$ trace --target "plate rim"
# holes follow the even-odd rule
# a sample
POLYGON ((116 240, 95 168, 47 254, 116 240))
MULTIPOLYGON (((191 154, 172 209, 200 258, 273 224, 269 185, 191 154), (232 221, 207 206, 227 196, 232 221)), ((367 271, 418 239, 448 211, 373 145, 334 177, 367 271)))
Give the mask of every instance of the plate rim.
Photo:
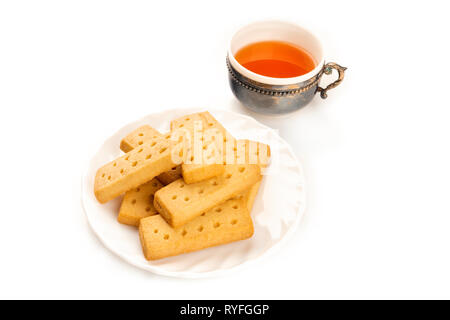
MULTIPOLYGON (((270 127, 260 122, 251 116, 226 109, 193 107, 186 108, 174 108, 148 114, 141 117, 120 127, 116 132, 121 130, 130 125, 136 124, 143 119, 153 115, 157 115, 168 112, 181 112, 189 110, 199 110, 193 112, 209 111, 214 113, 214 111, 231 113, 236 116, 255 122, 264 128, 274 132, 277 136, 286 146, 296 165, 299 170, 299 174, 302 181, 301 203, 297 211, 295 220, 289 229, 276 244, 272 246, 258 256, 250 260, 247 260, 239 264, 226 269, 202 272, 178 271, 167 271, 158 266, 147 265, 143 266, 132 261, 126 256, 111 248, 99 233, 94 227, 87 212, 85 190, 87 183, 89 169, 92 157, 85 163, 81 180, 81 204, 89 226, 102 244, 111 252, 129 264, 140 269, 157 275, 176 278, 183 278, 194 279, 214 277, 226 275, 247 268, 253 264, 262 261, 272 255, 284 245, 287 241, 293 237, 305 213, 307 204, 306 200, 307 187, 303 167, 294 152, 290 144, 270 127)), ((96 152, 98 152, 104 145, 114 134, 105 138, 96 152)))

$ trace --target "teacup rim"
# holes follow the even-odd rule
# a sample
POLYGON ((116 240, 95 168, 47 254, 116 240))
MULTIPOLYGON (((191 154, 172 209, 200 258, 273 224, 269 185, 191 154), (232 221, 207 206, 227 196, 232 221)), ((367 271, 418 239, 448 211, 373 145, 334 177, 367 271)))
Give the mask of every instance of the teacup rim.
POLYGON ((289 21, 281 20, 271 19, 269 20, 260 20, 249 23, 241 26, 235 31, 230 39, 227 52, 230 63, 233 68, 244 76, 250 79, 264 84, 273 85, 291 85, 303 82, 308 80, 317 75, 322 70, 325 60, 323 50, 323 46, 321 42, 318 37, 307 28, 295 23, 289 21), (311 71, 303 75, 297 77, 283 78, 279 78, 264 76, 251 71, 240 64, 235 58, 232 52, 231 47, 232 42, 236 34, 240 31, 252 25, 259 24, 262 23, 277 23, 294 26, 294 27, 302 29, 312 35, 315 39, 319 45, 321 50, 322 56, 316 67, 311 71))

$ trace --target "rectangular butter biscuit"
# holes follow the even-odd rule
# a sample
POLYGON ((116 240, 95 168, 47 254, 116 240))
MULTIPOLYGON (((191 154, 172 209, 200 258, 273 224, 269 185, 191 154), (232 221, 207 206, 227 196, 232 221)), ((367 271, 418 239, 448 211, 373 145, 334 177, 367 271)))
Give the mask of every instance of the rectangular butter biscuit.
MULTIPOLYGON (((227 163, 228 160, 231 163, 237 164, 242 163, 248 163, 255 164, 259 165, 261 169, 266 167, 269 163, 270 159, 270 147, 265 144, 248 140, 235 140, 234 149, 226 151, 231 154, 225 155, 226 160, 223 160, 227 163)), ((253 205, 260 187, 261 181, 259 181, 252 186, 249 190, 241 195, 247 205, 247 208, 250 214, 253 208, 253 205)))
MULTIPOLYGON (((140 146, 148 140, 154 138, 164 136, 167 140, 170 136, 161 134, 155 129, 148 125, 144 125, 136 129, 129 134, 123 139, 120 144, 120 149, 125 152, 128 152, 135 148, 140 146)), ((181 165, 178 165, 170 170, 159 175, 157 178, 160 182, 166 185, 180 178, 181 178, 181 165)))
POLYGON ((159 190, 155 194, 154 206, 157 210, 172 227, 179 227, 199 216, 206 211, 242 193, 261 180, 260 167, 257 165, 226 165, 224 174, 214 178, 193 184, 187 184, 181 179, 178 180, 159 190))
POLYGON ((210 164, 206 165, 194 164, 181 164, 181 173, 185 182, 188 184, 191 184, 203 181, 217 176, 223 173, 225 169, 223 164, 210 164))
MULTIPOLYGON (((223 156, 223 163, 234 164, 258 164, 262 168, 266 167, 269 163, 271 154, 270 147, 262 143, 249 140, 237 140, 208 112, 188 115, 171 121, 172 130, 179 128, 187 128, 192 131, 192 122, 196 120, 201 120, 204 128, 208 130, 208 134, 204 134, 204 143, 210 143, 214 140, 223 156), (219 138, 223 138, 223 145, 220 146, 219 138)), ((192 183, 204 180, 208 177, 208 173, 203 173, 203 165, 185 164, 182 167, 182 176, 188 181, 192 183)), ((242 195, 246 200, 249 213, 252 210, 254 201, 260 186, 260 182, 251 187, 248 192, 242 195)))
POLYGON ((258 182, 251 186, 249 190, 243 194, 243 199, 249 213, 251 213, 253 208, 254 202, 258 193, 261 182, 260 180, 259 182, 258 182))
POLYGON ((124 197, 119 211, 118 220, 120 223, 138 227, 141 219, 153 215, 158 214, 153 204, 155 192, 163 187, 163 184, 155 178, 150 181, 138 187, 127 192, 124 197))
POLYGON ((223 168, 220 164, 258 164, 265 168, 268 165, 270 157, 270 147, 265 144, 248 140, 237 140, 229 134, 225 128, 208 112, 188 115, 172 121, 171 124, 172 130, 179 130, 183 129, 191 132, 191 141, 194 142, 194 121, 201 121, 203 130, 202 134, 203 162, 207 161, 210 153, 217 153, 212 164, 195 164, 197 153, 191 159, 194 163, 184 163, 182 166, 182 175, 186 183, 193 183, 205 180, 218 175, 223 168))
POLYGON ((161 135, 157 130, 148 125, 143 125, 133 131, 121 140, 120 147, 121 150, 126 153, 139 146, 143 144, 148 140, 152 138, 160 137, 161 135))
POLYGON ((181 165, 178 165, 178 166, 171 168, 172 169, 159 175, 157 178, 163 185, 167 185, 181 178, 182 176, 181 165))
POLYGON ((253 223, 243 200, 229 200, 207 212, 204 216, 200 216, 178 229, 173 228, 159 215, 152 216, 142 219, 139 228, 139 233, 144 255, 147 260, 154 260, 199 250, 210 247, 250 238, 253 234, 254 230, 253 223))
POLYGON ((189 144, 187 148, 189 152, 186 156, 186 161, 182 165, 182 175, 184 180, 188 184, 199 182, 222 174, 224 171, 223 161, 220 157, 221 145, 214 141, 207 141, 207 131, 214 128, 218 129, 222 128, 222 133, 226 132, 221 125, 207 112, 201 112, 184 116, 171 121, 171 132, 182 131, 189 135, 189 141, 183 141, 189 144), (201 140, 196 140, 197 134, 203 136, 201 140), (196 127, 200 125, 198 129, 196 127))
POLYGON ((162 173, 168 171, 177 165, 173 162, 171 152, 172 142, 162 137, 156 137, 148 140, 138 147, 130 151, 126 154, 100 168, 97 172, 95 179, 94 188, 95 196, 100 203, 104 203, 118 196, 151 180, 162 173))
POLYGON ((229 146, 227 151, 226 149, 225 162, 227 164, 256 164, 263 168, 267 167, 270 161, 271 153, 270 147, 267 145, 262 143, 244 139, 245 140, 235 140, 234 148, 231 151, 229 146), (227 154, 231 152, 231 155, 227 154))

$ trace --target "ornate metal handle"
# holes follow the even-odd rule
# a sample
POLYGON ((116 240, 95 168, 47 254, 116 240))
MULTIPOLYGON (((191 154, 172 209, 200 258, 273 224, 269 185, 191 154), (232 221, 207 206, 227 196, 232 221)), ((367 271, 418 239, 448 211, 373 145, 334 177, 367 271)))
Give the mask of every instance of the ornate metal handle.
POLYGON ((338 79, 332 83, 330 84, 325 88, 318 87, 317 90, 319 92, 322 99, 326 99, 327 97, 327 91, 337 86, 343 81, 344 77, 344 73, 347 68, 339 65, 335 63, 330 62, 323 66, 323 71, 326 75, 330 75, 332 74, 332 70, 334 69, 338 71, 338 79))

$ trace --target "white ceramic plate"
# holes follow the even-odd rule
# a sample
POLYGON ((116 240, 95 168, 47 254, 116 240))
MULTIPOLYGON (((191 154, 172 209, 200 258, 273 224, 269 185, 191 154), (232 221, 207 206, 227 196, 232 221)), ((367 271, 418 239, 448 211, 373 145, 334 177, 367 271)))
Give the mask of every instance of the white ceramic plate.
POLYGON ((272 129, 247 116, 224 110, 208 110, 235 137, 240 139, 244 138, 262 142, 270 145, 272 154, 271 163, 264 177, 252 211, 255 233, 250 239, 177 256, 149 262, 143 256, 136 228, 120 224, 116 220, 121 199, 115 199, 105 204, 98 203, 94 195, 93 189, 95 173, 100 166, 116 158, 122 154, 119 148, 120 140, 127 134, 141 125, 148 124, 161 132, 168 132, 170 120, 184 115, 207 110, 206 109, 177 109, 149 115, 120 129, 104 143, 90 161, 82 182, 82 203, 90 225, 103 244, 110 250, 129 263, 142 269, 158 274, 169 276, 195 278, 222 274, 251 263, 259 262, 292 235, 301 220, 305 207, 305 188, 303 170, 288 144, 272 129))

